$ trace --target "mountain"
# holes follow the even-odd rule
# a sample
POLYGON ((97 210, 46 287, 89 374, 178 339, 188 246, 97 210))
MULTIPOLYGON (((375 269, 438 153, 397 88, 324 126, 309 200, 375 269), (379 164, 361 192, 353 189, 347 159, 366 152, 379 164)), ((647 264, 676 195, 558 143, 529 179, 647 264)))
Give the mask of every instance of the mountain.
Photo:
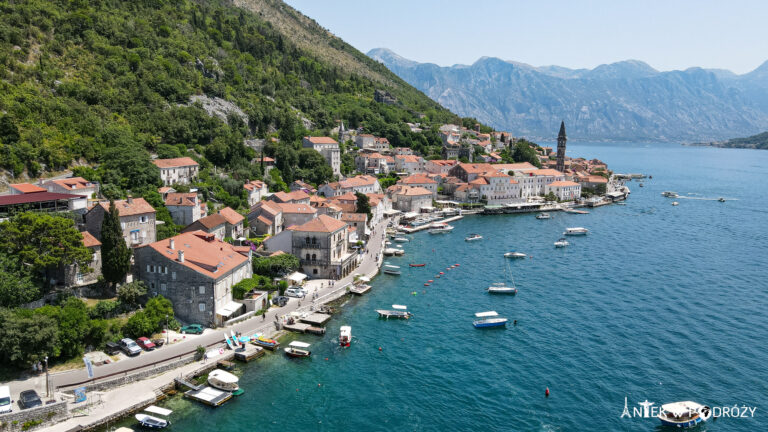
POLYGON ((527 64, 485 57, 468 66, 461 65, 446 67, 408 60, 388 50, 379 48, 367 53, 372 58, 381 62, 402 78, 444 106, 462 116, 473 116, 495 128, 536 139, 553 138, 561 119, 568 124, 569 138, 584 140, 691 142, 721 140, 733 136, 753 134, 768 128, 768 62, 748 74, 737 75, 728 71, 693 68, 682 71, 661 72, 638 60, 630 60, 599 66, 593 69, 571 69, 558 66, 535 67, 527 64))
POLYGON ((690 145, 699 146, 707 146, 727 148, 735 148, 758 149, 768 150, 768 132, 764 132, 759 134, 743 138, 736 138, 723 141, 695 143, 690 145))

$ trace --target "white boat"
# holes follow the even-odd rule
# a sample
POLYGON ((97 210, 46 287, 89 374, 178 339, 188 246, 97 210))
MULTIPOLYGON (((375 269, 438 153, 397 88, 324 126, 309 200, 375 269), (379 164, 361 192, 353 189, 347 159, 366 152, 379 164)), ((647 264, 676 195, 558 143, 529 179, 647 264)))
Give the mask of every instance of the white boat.
POLYGON ((450 225, 443 224, 441 225, 437 225, 429 230, 430 235, 431 234, 437 234, 450 233, 454 228, 454 227, 450 225))
POLYGON ((301 357, 309 357, 312 353, 306 348, 310 348, 310 344, 305 342, 297 341, 292 341, 288 347, 284 348, 285 353, 290 357, 298 358, 301 357))
POLYGON ((405 237, 395 237, 394 239, 393 237, 393 241, 401 243, 408 242, 411 240, 405 237))
POLYGON ((544 212, 539 214, 535 217, 538 219, 550 219, 550 217, 551 217, 549 213, 544 212))
POLYGON ((340 328, 340 332, 339 341, 341 346, 349 347, 351 344, 351 326, 341 326, 340 328))
POLYGON ((517 293, 517 289, 514 287, 509 287, 504 283, 496 283, 491 286, 487 288, 488 293, 495 294, 513 294, 513 295, 517 293))
POLYGON ((665 197, 676 198, 678 197, 678 194, 675 192, 669 191, 665 191, 660 194, 665 197))
POLYGON ((170 425, 170 421, 166 419, 149 415, 153 414, 166 417, 172 414, 172 410, 152 405, 144 409, 145 413, 136 414, 135 417, 138 422, 144 427, 156 429, 164 428, 170 425))
POLYGON ((400 275, 401 273, 400 267, 398 266, 386 264, 382 267, 382 271, 387 274, 396 275, 400 275))
POLYGON ((693 427, 704 421, 708 420, 712 413, 710 407, 691 401, 682 401, 662 405, 659 413, 657 417, 664 426, 669 426, 681 428, 686 428, 693 427))
POLYGON ((524 253, 518 252, 508 252, 504 254, 504 257, 509 258, 525 258, 528 256, 524 253))
POLYGON ((413 315, 407 311, 407 306, 403 305, 399 305, 395 304, 396 305, 392 305, 393 310, 376 310, 380 317, 388 318, 390 317, 397 318, 408 319, 413 315))
POLYGON ((678 206, 679 204, 679 202, 675 201, 670 205, 674 206, 678 206))
POLYGON ((465 241, 474 241, 483 239, 483 236, 479 234, 468 234, 470 235, 465 238, 465 241))
POLYGON ((563 234, 563 235, 574 236, 583 235, 587 235, 589 231, 588 229, 581 227, 572 227, 570 228, 566 228, 566 230, 563 234))
POLYGON ((499 317, 497 312, 493 311, 489 311, 485 312, 480 312, 475 314, 476 318, 481 318, 473 321, 473 326, 476 328, 481 328, 496 327, 505 326, 508 321, 508 318, 499 317))
POLYGON ((386 248, 383 250, 383 254, 386 256, 390 256, 394 255, 399 252, 399 250, 395 248, 386 248))
POLYGON ((564 238, 561 238, 554 242, 554 246, 557 248, 563 248, 569 246, 569 242, 564 238))
POLYGON ((231 373, 219 369, 215 369, 209 373, 207 382, 210 385, 221 390, 232 392, 237 391, 239 388, 238 381, 239 383, 239 378, 231 373))

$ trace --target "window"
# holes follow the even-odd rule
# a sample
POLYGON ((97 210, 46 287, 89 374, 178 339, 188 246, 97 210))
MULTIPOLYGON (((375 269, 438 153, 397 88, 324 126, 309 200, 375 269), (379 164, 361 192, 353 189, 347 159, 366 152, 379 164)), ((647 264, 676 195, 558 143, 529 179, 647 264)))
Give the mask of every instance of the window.
POLYGON ((169 267, 165 266, 163 268, 163 273, 166 274, 168 273, 168 268, 169 267))
POLYGON ((199 286, 199 294, 205 294, 205 286, 199 286))
POLYGON ((76 282, 78 283, 82 283, 83 281, 83 274, 80 272, 79 271, 76 275, 76 282))
POLYGON ((313 269, 313 274, 317 274, 318 273, 317 269, 313 269))
POLYGON ((172 278, 172 280, 174 280, 175 282, 176 278, 176 273, 174 270, 171 274, 172 278))
POLYGON ((150 266, 148 263, 147 266, 146 270, 149 274, 150 270, 150 266))
POLYGON ((316 254, 312 254, 312 259, 313 261, 316 260, 316 254))
POLYGON ((308 252, 306 255, 306 260, 310 260, 310 255, 308 252))
POLYGON ((160 290, 162 291, 166 291, 167 285, 165 283, 161 283, 160 286, 160 290))
POLYGON ((204 312, 206 310, 205 303, 199 303, 199 310, 200 312, 204 312))
POLYGON ((124 229, 125 229, 126 225, 126 223, 124 222, 119 223, 121 224, 121 228, 124 229))

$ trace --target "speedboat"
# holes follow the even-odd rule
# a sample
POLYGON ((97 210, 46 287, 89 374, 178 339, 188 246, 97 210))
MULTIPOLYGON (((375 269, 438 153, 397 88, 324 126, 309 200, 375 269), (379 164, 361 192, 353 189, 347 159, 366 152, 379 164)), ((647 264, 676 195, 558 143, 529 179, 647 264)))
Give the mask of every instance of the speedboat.
POLYGON ((504 257, 509 258, 525 258, 528 256, 524 253, 518 252, 508 252, 504 254, 504 257))
POLYGON ((672 426, 682 428, 687 428, 695 426, 700 423, 709 419, 712 414, 710 407, 691 401, 682 401, 662 405, 661 409, 657 417, 664 426, 672 426))
POLYGON ((340 334, 339 339, 340 345, 345 347, 349 347, 351 343, 351 326, 341 326, 340 329, 340 334))
POLYGON ((474 314, 478 319, 473 321, 473 326, 476 328, 502 327, 505 326, 508 321, 508 318, 499 317, 497 312, 493 311, 489 311, 485 312, 481 312, 474 314))
POLYGON ((392 239, 394 240, 392 241, 402 243, 406 242, 408 242, 410 241, 408 238, 404 237, 396 237, 392 239))
POLYGON ((384 264, 382 271, 387 274, 395 275, 399 275, 401 274, 400 267, 398 266, 386 264, 385 266, 384 264))
POLYGON ((174 411, 152 405, 144 409, 145 413, 136 414, 135 418, 143 427, 155 429, 160 429, 166 427, 171 424, 169 420, 151 415, 149 414, 154 414, 167 417, 174 411))
POLYGON ((551 217, 549 213, 544 212, 539 214, 535 217, 538 219, 550 219, 550 217, 551 217))
POLYGON ((465 237, 465 241, 474 241, 483 239, 483 236, 479 234, 470 234, 469 236, 465 237))
POLYGON ((430 234, 435 234, 450 233, 454 228, 453 226, 442 223, 440 224, 434 224, 432 229, 428 230, 430 234))
POLYGON ((488 293, 493 294, 511 294, 513 295, 517 293, 517 289, 514 287, 509 287, 505 285, 507 284, 501 283, 496 283, 491 286, 487 288, 488 293))
POLYGON ((572 227, 570 228, 566 228, 566 230, 563 234, 563 235, 574 236, 583 235, 587 235, 589 231, 588 229, 581 227, 572 227))
POLYGON ((675 192, 669 191, 665 191, 660 194, 665 197, 676 198, 678 197, 678 194, 675 192))
POLYGON ((231 373, 219 369, 215 369, 209 373, 207 382, 210 385, 221 390, 232 392, 237 391, 239 388, 238 381, 239 383, 239 378, 231 373))
POLYGON ((273 350, 280 346, 278 341, 262 335, 251 340, 252 343, 258 346, 272 350, 273 350))
POLYGON ((675 201, 670 205, 674 206, 678 206, 679 204, 679 202, 675 201))
POLYGON ((312 353, 306 348, 310 348, 310 344, 305 342, 297 341, 292 341, 289 345, 289 347, 284 348, 286 355, 293 358, 298 358, 309 357, 312 353))
POLYGON ((719 202, 724 202, 726 201, 725 198, 721 197, 719 198, 718 199, 719 202))
POLYGON ((563 247, 569 246, 569 242, 564 238, 561 238, 554 242, 554 246, 557 248, 565 248, 563 247))

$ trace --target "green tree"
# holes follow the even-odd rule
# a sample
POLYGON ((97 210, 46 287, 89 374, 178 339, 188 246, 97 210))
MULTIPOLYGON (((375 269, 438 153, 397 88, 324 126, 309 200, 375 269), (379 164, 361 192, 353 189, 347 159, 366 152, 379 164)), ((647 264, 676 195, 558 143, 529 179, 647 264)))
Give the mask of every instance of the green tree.
POLYGON ((20 368, 27 368, 32 364, 43 360, 46 356, 55 357, 59 356, 59 331, 57 321, 53 318, 33 313, 27 310, 12 311, 8 309, 0 308, 0 360, 7 364, 11 364, 20 368))
POLYGON ((0 285, 0 307, 16 307, 39 298, 40 291, 37 285, 33 281, 31 276, 27 270, 23 267, 15 256, 9 255, 0 250, 0 285))
POLYGON ((113 184, 125 190, 130 190, 144 188, 148 186, 156 186, 162 185, 159 168, 152 163, 149 153, 139 144, 133 143, 131 144, 123 144, 105 151, 103 157, 103 162, 99 169, 100 175, 103 182, 113 184))
POLYGON ((370 201, 368 196, 364 194, 359 192, 354 192, 357 199, 356 204, 356 213, 362 213, 366 214, 369 221, 371 220, 372 216, 370 201))
POLYGON ((90 328, 90 318, 88 312, 87 307, 83 301, 74 297, 68 297, 60 307, 58 306, 47 305, 34 311, 36 313, 54 319, 58 325, 59 345, 59 356, 66 359, 80 355, 83 351, 84 347, 84 343, 88 337, 90 328))
POLYGON ((174 317, 174 310, 171 301, 161 295, 159 295, 149 299, 145 307, 144 311, 148 318, 152 323, 155 332, 162 330, 164 324, 167 316, 170 319, 174 317))
POLYGON ((105 213, 103 220, 101 229, 102 255, 102 272, 106 281, 113 284, 121 282, 130 269, 130 264, 131 252, 128 248, 124 240, 118 212, 115 206, 114 201, 110 201, 109 211, 105 213))
POLYGON ((532 146, 537 146, 536 145, 525 140, 519 140, 515 145, 512 153, 512 157, 514 161, 519 163, 524 162, 528 162, 535 166, 540 168, 541 164, 539 160, 538 155, 536 151, 532 146))
POLYGON ((299 260, 296 256, 289 254, 282 254, 274 256, 257 258, 252 261, 254 275, 255 274, 271 277, 276 277, 285 275, 299 268, 300 264, 299 260))
POLYGON ((296 176, 317 185, 330 181, 333 177, 333 171, 331 167, 320 153, 313 149, 309 148, 302 148, 298 154, 298 165, 299 169, 296 176))
POLYGON ((123 328, 123 333, 127 336, 134 338, 145 336, 148 337, 154 332, 155 326, 152 320, 148 317, 144 311, 139 311, 130 317, 123 328))
POLYGON ((119 301, 123 304, 129 307, 134 308, 140 305, 141 301, 147 294, 148 290, 146 284, 142 281, 133 281, 133 282, 121 285, 117 290, 117 296, 119 301))

